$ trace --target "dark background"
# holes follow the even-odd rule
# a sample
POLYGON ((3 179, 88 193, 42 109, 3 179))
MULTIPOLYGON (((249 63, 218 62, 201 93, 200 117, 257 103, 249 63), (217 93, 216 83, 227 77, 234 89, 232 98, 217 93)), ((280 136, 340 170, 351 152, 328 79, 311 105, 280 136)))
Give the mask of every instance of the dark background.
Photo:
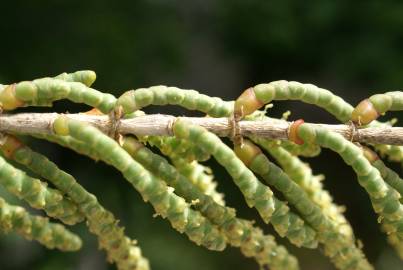
MULTIPOLYGON (((67 1, 22 1, 1 1, 0 46, 0 83, 4 84, 83 69, 91 69, 97 72, 98 77, 95 88, 118 95, 128 89, 163 84, 195 89, 211 96, 219 96, 228 100, 236 98, 244 88, 260 83, 283 79, 312 83, 332 91, 352 104, 377 92, 400 89, 403 85, 403 3, 388 1, 350 1, 264 1, 208 0, 186 1, 141 0, 137 1, 67 1)), ((138 240, 145 256, 149 258, 153 269, 259 269, 252 260, 244 258, 238 250, 230 247, 223 252, 212 252, 196 246, 170 227, 168 221, 152 217, 152 206, 143 202, 137 192, 113 169, 52 144, 31 140, 33 148, 47 155, 61 167, 74 175, 90 191, 96 194, 103 205, 115 213, 125 227, 129 236, 138 240)), ((323 151, 321 156, 310 160, 315 173, 326 174, 325 186, 333 195, 336 202, 347 207, 347 215, 370 261, 379 269, 401 269, 402 265, 386 242, 386 237, 381 233, 367 195, 359 185, 351 169, 334 153, 323 151)), ((82 224, 71 228, 83 237, 85 244, 81 251, 67 254, 44 249, 39 244, 26 241, 13 235, 2 236, 0 242, 0 269, 115 269, 105 262, 105 254, 97 249, 96 239, 82 224)), ((270 115, 279 117, 286 110, 292 110, 291 119, 303 118, 312 122, 336 123, 335 119, 322 110, 296 102, 276 102, 274 108, 269 111, 270 115)), ((255 219, 262 225, 255 211, 247 208, 240 194, 224 171, 213 162, 208 162, 214 168, 220 191, 225 192, 227 204, 237 208, 241 217, 255 219)), ((303 269, 333 269, 326 258, 316 250, 296 249, 278 237, 278 241, 287 245, 292 253, 298 256, 303 269)), ((87 110, 85 106, 64 102, 56 102, 55 109, 60 112, 75 112, 87 110)), ((186 113, 176 107, 162 108, 150 107, 147 111, 180 114, 186 113)), ((392 167, 400 173, 400 167, 394 163, 392 167)), ((267 232, 272 232, 268 225, 264 227, 267 232)))

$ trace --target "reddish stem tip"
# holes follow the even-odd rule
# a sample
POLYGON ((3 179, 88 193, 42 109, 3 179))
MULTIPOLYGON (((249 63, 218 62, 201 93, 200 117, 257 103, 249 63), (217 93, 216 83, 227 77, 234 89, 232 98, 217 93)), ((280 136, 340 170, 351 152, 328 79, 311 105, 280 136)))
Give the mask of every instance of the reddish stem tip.
POLYGON ((299 119, 295 121, 290 125, 290 127, 288 133, 288 139, 293 142, 299 145, 305 144, 304 143, 304 141, 299 137, 298 133, 298 129, 300 125, 304 124, 304 120, 303 119, 299 119))

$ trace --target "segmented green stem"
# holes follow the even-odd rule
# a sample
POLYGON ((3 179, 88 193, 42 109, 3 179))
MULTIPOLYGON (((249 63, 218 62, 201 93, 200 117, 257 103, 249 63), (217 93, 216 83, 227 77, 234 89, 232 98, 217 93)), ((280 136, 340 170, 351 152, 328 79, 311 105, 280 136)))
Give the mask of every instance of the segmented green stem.
MULTIPOLYGON (((228 242, 235 246, 240 246, 241 249, 245 256, 255 258, 258 263, 263 266, 266 265, 270 266, 272 270, 290 269, 288 270, 298 269, 298 263, 295 257, 289 254, 285 248, 277 244, 272 236, 268 235, 264 235, 260 229, 253 227, 252 223, 248 221, 239 219, 235 221, 226 223, 226 225, 223 231, 228 231, 228 235, 231 235, 231 239, 227 239, 228 242)), ((86 144, 69 136, 63 136, 53 135, 44 137, 42 138, 52 141, 82 154, 93 158, 91 151, 87 151, 86 144)))
POLYGON ((210 167, 205 166, 199 163, 195 160, 189 162, 183 159, 178 158, 172 159, 171 157, 171 161, 176 168, 182 175, 186 177, 186 179, 196 186, 200 191, 207 195, 211 196, 214 200, 216 202, 221 205, 225 205, 224 194, 217 191, 216 189, 218 182, 214 180, 214 176, 212 171, 210 167))
POLYGON ((268 160, 266 156, 260 152, 255 155, 250 161, 249 167, 256 173, 260 175, 268 184, 272 185, 282 192, 285 197, 301 214, 305 219, 317 232, 319 241, 324 244, 325 249, 324 252, 328 256, 338 269, 373 269, 367 261, 363 253, 355 244, 352 236, 341 233, 338 224, 328 218, 316 204, 312 202, 304 190, 302 189, 294 182, 277 166, 268 160))
POLYGON ((378 213, 380 220, 383 220, 387 233, 392 235, 395 234, 403 241, 403 207, 399 201, 399 194, 385 183, 379 171, 374 167, 370 163, 364 156, 361 149, 337 133, 332 133, 323 128, 316 127, 306 124, 302 124, 298 130, 298 134, 304 141, 313 141, 324 147, 328 148, 338 153, 348 165, 350 165, 357 174, 359 184, 365 188, 371 200, 375 212, 378 213))
POLYGON ((148 261, 142 256, 141 251, 134 243, 134 242, 124 234, 124 229, 118 225, 118 221, 111 212, 107 211, 98 201, 95 196, 87 191, 75 180, 73 176, 60 169, 52 162, 44 156, 38 153, 33 151, 27 146, 22 146, 14 151, 12 158, 17 162, 25 166, 42 177, 50 181, 60 190, 66 194, 78 205, 79 209, 85 216, 88 221, 89 230, 93 233, 98 236, 99 246, 107 251, 109 261, 116 263, 118 269, 127 270, 132 269, 145 270, 149 269, 148 261))
POLYGON ((353 231, 348 221, 342 213, 343 207, 337 205, 332 202, 333 200, 329 192, 324 189, 321 181, 325 178, 323 175, 314 176, 311 169, 308 164, 301 161, 298 157, 293 155, 282 147, 275 147, 266 141, 256 140, 260 146, 266 150, 280 165, 286 174, 305 191, 310 199, 320 207, 324 215, 325 215, 336 223, 340 233, 347 235, 352 236, 353 231))
POLYGON ((218 162, 225 168, 232 177, 234 181, 243 194, 249 207, 255 207, 265 222, 268 223, 275 209, 275 203, 270 188, 261 183, 255 176, 237 157, 233 151, 227 146, 214 134, 209 132, 204 128, 192 124, 183 119, 178 118, 173 125, 173 133, 179 138, 187 140, 199 145, 205 151, 213 155, 218 162))
POLYGON ((399 91, 392 91, 394 92, 389 92, 382 94, 377 94, 370 97, 369 99, 379 114, 383 114, 387 112, 388 111, 399 111, 403 110, 403 92, 399 91))
POLYGON ((104 113, 110 112, 115 106, 116 99, 113 95, 106 93, 102 93, 83 84, 78 82, 70 82, 59 79, 49 78, 36 79, 38 80, 21 82, 7 87, 0 93, 0 100, 5 110, 11 110, 18 107, 31 106, 51 106, 52 102, 63 99, 67 99, 73 102, 86 104, 99 110, 104 113))
POLYGON ((389 168, 384 164, 382 160, 378 159, 373 162, 372 163, 373 166, 378 169, 382 177, 385 181, 387 183, 397 191, 400 195, 401 196, 400 200, 403 204, 403 181, 398 174, 389 168))
POLYGON ((78 210, 77 206, 69 200, 63 197, 63 195, 57 190, 47 187, 47 184, 31 177, 21 170, 15 168, 2 157, 0 157, 0 184, 4 186, 6 190, 29 203, 33 208, 42 209, 51 217, 57 218, 67 224, 74 224, 83 220, 83 215, 78 210))
POLYGON ((354 109, 352 113, 352 120, 360 125, 365 125, 370 123, 381 115, 385 114, 388 111, 399 111, 403 110, 403 92, 399 91, 395 91, 382 94, 377 94, 372 96, 368 99, 361 101, 354 109))
POLYGON ((185 176, 204 193, 213 197, 215 201, 223 205, 225 204, 223 197, 225 196, 216 190, 217 182, 215 181, 210 168, 200 164, 196 161, 204 161, 210 158, 210 154, 205 152, 199 147, 190 143, 189 141, 179 139, 175 137, 167 137, 147 136, 147 137, 141 139, 147 141, 150 145, 155 146, 165 155, 169 157, 179 172, 185 176))
POLYGON ((150 145, 158 147, 164 155, 169 155, 173 158, 178 158, 183 159, 187 161, 195 161, 193 160, 201 161, 205 161, 209 159, 210 155, 208 152, 204 151, 202 147, 193 144, 192 142, 181 139, 175 137, 161 136, 148 136, 143 139, 150 143, 150 145))
POLYGON ((14 206, 9 204, 2 198, 0 198, 0 228, 3 233, 15 232, 28 240, 35 240, 50 249, 56 248, 62 251, 76 251, 81 248, 82 242, 80 238, 66 229, 63 225, 52 223, 46 218, 29 214, 25 209, 19 206, 14 206))
MULTIPOLYGON (((170 186, 174 187, 178 195, 182 196, 189 202, 194 202, 194 207, 198 210, 220 228, 226 236, 228 243, 236 247, 240 246, 242 251, 246 250, 250 250, 252 241, 248 240, 248 235, 255 238, 255 242, 259 243, 260 239, 269 238, 269 236, 263 236, 259 229, 253 227, 250 222, 236 218, 234 209, 220 205, 213 200, 212 197, 201 192, 195 185, 190 182, 182 175, 163 157, 154 153, 143 145, 131 137, 124 137, 122 146, 129 154, 146 168, 154 173, 159 177, 167 182, 170 186)), ((269 262, 262 261, 262 258, 253 254, 260 265, 268 264, 273 269, 283 269, 282 264, 288 269, 296 268, 295 259, 286 254, 286 250, 283 249, 284 256, 280 259, 285 261, 278 261, 277 256, 272 256, 266 252, 267 257, 262 257, 269 262)), ((271 243, 274 252, 280 248, 273 243, 271 243)), ((305 244, 305 241, 300 241, 298 245, 305 244)), ((311 239, 311 246, 315 241, 311 239)), ((250 256, 248 252, 244 254, 250 256)))
POLYGON ((335 95, 328 90, 323 89, 311 84, 304 84, 297 82, 280 80, 282 81, 276 81, 266 84, 259 84, 252 88, 256 97, 262 104, 266 104, 274 100, 299 100, 309 104, 313 104, 324 109, 329 112, 342 122, 346 122, 350 119, 353 107, 347 103, 341 98, 335 95))
POLYGON ((148 88, 142 88, 128 91, 119 97, 116 106, 122 108, 124 114, 131 113, 149 105, 178 105, 190 110, 195 110, 203 112, 214 117, 222 117, 229 116, 233 110, 233 102, 226 102, 219 98, 215 97, 210 97, 193 90, 184 90, 174 87, 169 87, 160 85, 162 86, 155 86, 148 88))
MULTIPOLYGON (((303 220, 289 210, 288 206, 278 199, 274 198, 275 208, 271 222, 276 230, 282 237, 286 237, 293 243, 298 246, 303 246, 311 248, 317 247, 316 234, 308 225, 304 224, 303 220)), ((162 162, 160 161, 155 164, 161 164, 162 162)), ((156 171, 155 167, 152 171, 156 171)), ((194 141, 189 139, 188 141, 194 141)), ((169 152, 172 152, 171 148, 169 152)), ((175 189, 179 189, 176 186, 175 189)))
POLYGON ((178 137, 193 142, 215 157, 219 163, 223 165, 234 179, 235 183, 239 186, 244 195, 249 206, 251 207, 255 206, 264 220, 268 222, 273 214, 274 217, 272 221, 273 225, 281 236, 286 236, 294 243, 298 245, 303 245, 311 247, 315 246, 315 234, 313 230, 306 226, 302 220, 293 214, 289 213, 289 208, 283 203, 277 199, 273 198, 271 190, 256 179, 252 172, 250 172, 236 156, 231 149, 221 142, 218 137, 201 127, 195 126, 179 118, 173 126, 174 134, 178 137))
MULTIPOLYGON (((362 149, 364 155, 373 166, 378 169, 382 176, 384 180, 396 190, 402 195, 395 187, 402 188, 403 186, 403 180, 394 172, 385 165, 374 152, 368 148, 364 146, 362 149)), ((387 236, 388 242, 395 249, 399 256, 403 259, 403 242, 396 234, 392 234, 387 236)), ((388 231, 388 226, 382 223, 382 230, 386 232, 388 231)), ((400 197, 400 202, 402 202, 402 197, 400 197)))
POLYGON ((88 147, 86 144, 81 141, 75 139, 70 136, 61 136, 53 134, 29 134, 32 136, 36 138, 43 139, 51 142, 56 143, 64 147, 69 148, 76 152, 80 154, 85 155, 96 161, 100 159, 97 152, 93 149, 88 147))
POLYGON ((89 87, 95 82, 96 78, 96 74, 94 71, 88 70, 81 70, 83 71, 78 71, 71 73, 65 73, 65 72, 54 77, 55 79, 59 79, 68 82, 78 82, 82 83, 88 87, 89 87))
POLYGON ((159 215, 168 218, 174 228, 181 232, 185 232, 191 240, 208 248, 214 250, 223 250, 225 247, 225 239, 215 226, 214 226, 198 212, 191 209, 184 199, 178 196, 162 181, 155 177, 142 166, 131 158, 132 157, 113 140, 105 135, 97 129, 93 127, 71 119, 61 116, 54 122, 53 127, 54 132, 59 135, 71 135, 72 137, 85 143, 88 148, 95 150, 104 161, 110 164, 120 171, 124 176, 141 194, 145 201, 150 201, 159 215))

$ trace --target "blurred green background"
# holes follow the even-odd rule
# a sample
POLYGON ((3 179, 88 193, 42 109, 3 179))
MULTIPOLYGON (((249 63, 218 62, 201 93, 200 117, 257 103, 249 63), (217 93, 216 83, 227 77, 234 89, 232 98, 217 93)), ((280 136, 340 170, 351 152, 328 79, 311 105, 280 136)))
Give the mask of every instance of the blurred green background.
MULTIPOLYGON (((118 95, 129 89, 160 84, 196 89, 206 94, 227 99, 235 99, 243 89, 259 83, 282 79, 312 83, 331 90, 353 104, 373 93, 399 89, 403 86, 403 3, 396 1, 264 1, 210 0, 176 1, 171 0, 109 1, 1 1, 0 48, 0 83, 4 84, 83 69, 93 69, 99 77, 93 87, 118 95)), ((149 258, 153 269, 222 269, 259 269, 252 260, 244 258, 237 249, 228 248, 223 252, 212 252, 196 246, 170 227, 167 221, 152 217, 153 211, 115 170, 101 163, 97 163, 50 143, 31 140, 32 147, 44 153, 64 169, 71 173, 90 191, 96 194, 103 205, 115 213, 125 227, 129 236, 138 240, 145 256, 149 258)), ((351 169, 346 166, 337 155, 324 150, 321 156, 310 160, 315 173, 326 174, 325 186, 333 195, 337 203, 347 206, 346 213, 370 261, 379 269, 403 269, 402 264, 386 243, 385 235, 381 233, 367 195, 358 184, 351 169)), ((115 269, 105 261, 105 254, 97 249, 96 238, 87 232, 84 224, 71 228, 83 237, 85 244, 81 251, 67 254, 46 250, 39 245, 11 235, 0 237, 0 270, 23 269, 115 269)), ((254 210, 247 208, 239 192, 224 171, 213 162, 208 162, 214 168, 220 191, 225 192, 228 205, 236 207, 241 217, 254 219, 270 233, 272 229, 262 224, 254 210)), ((335 119, 322 110, 296 102, 279 102, 268 113, 278 117, 286 110, 292 110, 291 119, 303 118, 312 122, 336 123, 335 119)), ((334 269, 318 250, 295 249, 278 236, 278 241, 286 245, 292 253, 298 256, 303 269, 334 269)), ((59 101, 54 108, 60 112, 76 112, 89 109, 85 106, 59 101)), ((146 111, 181 115, 186 112, 175 107, 161 108, 151 107, 146 111)), ((397 164, 390 165, 400 173, 401 169, 397 164)))

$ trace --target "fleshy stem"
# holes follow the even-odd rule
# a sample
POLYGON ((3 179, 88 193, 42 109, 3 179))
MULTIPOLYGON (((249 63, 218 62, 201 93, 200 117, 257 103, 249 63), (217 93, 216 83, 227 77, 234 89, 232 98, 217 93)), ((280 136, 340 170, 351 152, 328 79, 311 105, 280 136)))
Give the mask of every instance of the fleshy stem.
POLYGON ((371 200, 374 209, 383 223, 387 234, 394 235, 402 241, 403 239, 403 206, 399 201, 400 195, 395 190, 385 183, 379 171, 374 167, 370 163, 364 156, 360 148, 337 134, 328 131, 322 128, 314 127, 308 124, 302 124, 298 129, 298 134, 300 138, 306 141, 316 142, 323 147, 328 148, 338 153, 347 164, 351 166, 358 176, 358 181, 361 186, 365 188, 371 200))
POLYGON ((136 246, 134 241, 125 236, 124 229, 118 225, 118 222, 111 212, 107 211, 98 201, 95 196, 87 191, 75 180, 73 176, 60 169, 51 161, 41 154, 34 151, 22 143, 15 137, 10 135, 6 135, 1 150, 5 152, 10 158, 23 165, 40 176, 49 181, 64 193, 68 195, 71 199, 78 207, 88 221, 89 230, 93 233, 98 236, 100 247, 107 251, 109 261, 116 263, 118 269, 125 270, 135 269, 140 270, 145 270, 149 269, 148 261, 142 257, 140 248, 136 246))
POLYGON ((87 144, 87 147, 94 150, 102 160, 118 169, 124 176, 140 193, 145 201, 150 201, 158 214, 165 218, 168 218, 174 228, 181 232, 185 232, 191 240, 208 248, 214 250, 223 250, 225 247, 225 239, 215 226, 214 226, 198 212, 191 209, 184 199, 174 194, 172 190, 162 181, 155 177, 137 162, 124 150, 120 147, 118 143, 102 133, 98 129, 75 120, 63 116, 56 119, 52 126, 55 133, 62 136, 70 135, 74 138, 87 144))
POLYGON ((10 205, 4 199, 0 197, 0 229, 2 233, 15 232, 28 240, 35 240, 50 249, 56 248, 62 251, 76 251, 81 248, 82 242, 80 238, 66 229, 63 225, 49 222, 48 218, 46 218, 29 214, 23 207, 10 205))
MULTIPOLYGON (((165 181, 174 188, 178 195, 182 196, 189 202, 194 202, 194 207, 215 224, 219 226, 220 230, 223 231, 227 238, 229 244, 237 247, 241 246, 241 251, 258 248, 253 246, 254 241, 258 245, 262 238, 268 239, 268 236, 261 236, 249 241, 249 237, 262 234, 257 229, 253 227, 251 222, 236 218, 234 209, 220 205, 213 200, 212 197, 203 193, 194 185, 176 170, 166 159, 159 155, 155 154, 141 143, 131 137, 124 137, 122 147, 134 158, 149 170, 165 181)), ((288 269, 297 268, 296 260, 282 249, 281 256, 276 257, 271 255, 269 250, 265 250, 266 257, 263 261, 257 253, 253 255, 259 264, 266 264, 273 269, 281 269, 286 265, 288 269), (268 264, 265 260, 270 260, 268 264)), ((280 249, 274 244, 270 244, 273 248, 273 253, 280 249)), ((248 256, 250 254, 244 253, 248 256)))
POLYGON ((28 202, 33 208, 42 209, 51 217, 57 218, 69 225, 75 224, 82 221, 84 218, 81 212, 79 212, 77 206, 68 199, 63 196, 59 191, 48 187, 46 183, 29 176, 24 172, 14 167, 10 164, 2 157, 0 157, 0 183, 5 187, 7 191, 28 202))
POLYGON ((338 269, 372 269, 361 250, 355 246, 354 239, 351 235, 340 233, 339 225, 325 215, 319 207, 315 203, 311 201, 306 192, 290 179, 288 175, 280 168, 268 160, 258 147, 248 140, 244 140, 244 144, 235 146, 235 151, 245 164, 247 164, 254 172, 258 174, 269 184, 273 186, 282 193, 285 197, 301 214, 305 219, 317 232, 319 241, 323 244, 325 248, 324 252, 332 261, 338 269))

